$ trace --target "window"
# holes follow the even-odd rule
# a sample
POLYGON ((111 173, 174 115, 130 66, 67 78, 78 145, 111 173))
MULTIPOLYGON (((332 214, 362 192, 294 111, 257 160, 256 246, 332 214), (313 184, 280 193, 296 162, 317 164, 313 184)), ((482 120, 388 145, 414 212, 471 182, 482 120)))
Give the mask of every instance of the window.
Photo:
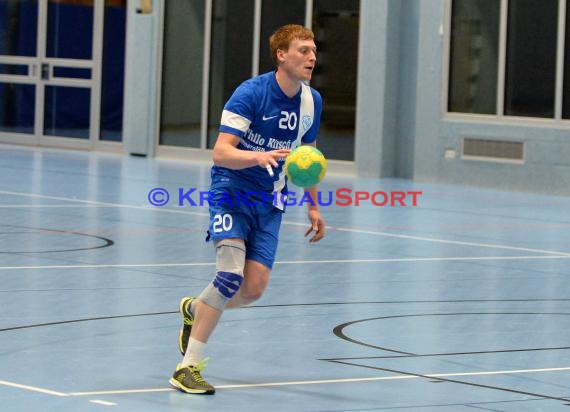
POLYGON ((569 50, 570 32, 568 10, 565 17, 566 24, 558 24, 560 11, 570 6, 569 0, 452 0, 451 5, 451 17, 447 111, 452 112, 554 119, 570 119, 570 54, 561 52, 569 50), (563 64, 558 64, 557 59, 563 59, 563 64), (565 83, 556 79, 566 79, 565 83))
POLYGON ((219 134, 220 119, 224 105, 239 84, 257 74, 261 74, 275 69, 269 51, 268 37, 278 28, 286 23, 307 24, 313 29, 318 50, 317 64, 310 85, 316 88, 323 98, 323 110, 317 145, 330 159, 353 161, 354 157, 359 18, 360 0, 211 0, 165 1, 160 135, 159 146, 212 149, 219 134))
POLYGON ((556 49, 558 0, 517 0, 509 2, 507 37, 507 51, 505 85, 505 115, 553 118, 554 114, 555 84, 556 74, 556 49))
POLYGON ((317 145, 329 159, 354 161, 357 74, 359 18, 360 2, 352 0, 315 0, 313 4, 313 29, 318 50, 317 63, 310 84, 319 91, 323 99, 323 109, 319 134, 317 145))
POLYGON ((218 134, 221 114, 225 103, 237 87, 244 81, 250 78, 252 74, 253 35, 254 11, 254 2, 249 0, 214 0, 213 4, 211 45, 210 58, 210 74, 208 120, 208 129, 207 148, 213 148, 218 134))
POLYGON ((305 0, 271 0, 262 2, 260 43, 259 72, 261 74, 275 69, 275 65, 272 60, 269 48, 269 37, 276 29, 286 24, 297 24, 304 25, 305 21, 305 0))
POLYGON ((204 30, 205 2, 197 0, 191 1, 175 1, 165 2, 165 10, 162 81, 160 133, 160 144, 170 146, 199 148, 201 143, 202 84, 203 79, 204 30))
POLYGON ((448 111, 484 114, 496 114, 496 104, 498 64, 500 0, 454 0, 452 8, 452 29, 450 51, 450 74, 448 104, 448 111))
POLYGON ((101 98, 100 141, 122 141, 124 82, 126 27, 126 0, 105 0, 105 8, 103 42, 101 98))

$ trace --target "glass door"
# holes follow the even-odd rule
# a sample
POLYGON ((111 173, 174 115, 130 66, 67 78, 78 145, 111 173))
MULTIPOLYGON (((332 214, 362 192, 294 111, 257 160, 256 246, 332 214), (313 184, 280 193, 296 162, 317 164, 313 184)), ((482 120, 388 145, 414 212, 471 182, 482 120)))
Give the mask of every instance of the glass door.
POLYGON ((100 110, 101 66, 104 2, 95 0, 0 0, 0 141, 34 145, 84 148, 93 149, 99 138, 100 110))
POLYGON ((37 88, 37 69, 38 65, 37 52, 38 22, 38 0, 24 0, 20 1, 0 0, 0 138, 6 142, 10 136, 24 143, 30 143, 34 138, 36 125, 35 112, 37 88))

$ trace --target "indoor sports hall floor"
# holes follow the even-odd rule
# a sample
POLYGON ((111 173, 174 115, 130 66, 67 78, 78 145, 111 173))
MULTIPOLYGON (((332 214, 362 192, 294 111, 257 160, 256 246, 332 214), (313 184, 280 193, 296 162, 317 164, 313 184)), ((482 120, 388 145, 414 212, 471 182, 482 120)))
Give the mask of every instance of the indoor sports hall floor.
POLYGON ((205 206, 178 205, 178 190, 207 191, 209 176, 208 165, 94 153, 1 146, 0 151, 0 405, 1 411, 386 411, 570 411, 570 198, 421 183, 392 179, 358 179, 330 174, 320 188, 324 191, 420 191, 415 208, 408 196, 404 206, 322 206, 328 226, 328 236, 319 244, 309 245, 302 236, 306 228, 305 207, 290 206, 284 219, 277 262, 269 288, 262 299, 249 308, 226 312, 205 353, 211 360, 203 375, 218 388, 214 396, 187 395, 169 388, 168 380, 178 360, 179 298, 198 293, 214 274, 212 246, 203 242, 208 213, 205 206), (170 202, 161 208, 150 205, 147 195, 156 187, 170 192, 170 202))

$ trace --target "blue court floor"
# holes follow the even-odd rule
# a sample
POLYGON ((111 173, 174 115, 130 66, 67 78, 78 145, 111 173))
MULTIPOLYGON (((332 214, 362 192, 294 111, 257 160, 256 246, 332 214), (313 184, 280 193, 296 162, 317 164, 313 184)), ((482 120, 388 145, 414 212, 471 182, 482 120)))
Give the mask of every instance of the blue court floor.
MULTIPOLYGON (((267 293, 251 307, 226 312, 205 353, 211 360, 203 375, 218 388, 214 396, 187 395, 169 388, 168 380, 180 358, 177 345, 180 297, 198 294, 214 274, 213 245, 204 242, 208 208, 200 206, 198 192, 208 190, 209 165, 94 153, 0 146, 0 402, 2 411, 442 411, 570 411, 570 198, 421 183, 395 179, 372 180, 329 174, 320 187, 325 204, 331 192, 343 195, 336 204, 321 207, 329 229, 324 241, 309 245, 303 235, 307 225, 305 206, 291 205, 284 218, 277 261, 267 293), (368 200, 355 207, 356 192, 404 193, 403 204, 376 206, 368 200), (155 187, 164 189, 171 195, 166 206, 151 206, 148 195, 155 187), (188 197, 179 207, 179 190, 188 197), (410 192, 420 192, 413 207, 410 192)), ((151 199, 166 199, 166 192, 154 194, 151 199)))

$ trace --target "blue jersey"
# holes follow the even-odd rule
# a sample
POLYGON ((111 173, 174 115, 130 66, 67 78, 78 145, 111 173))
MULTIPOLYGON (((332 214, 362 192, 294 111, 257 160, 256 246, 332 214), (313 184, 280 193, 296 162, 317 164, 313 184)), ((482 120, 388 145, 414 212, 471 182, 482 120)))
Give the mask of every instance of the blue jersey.
MULTIPOLYGON (((270 72, 245 81, 237 88, 224 107, 221 119, 220 131, 238 136, 240 140, 237 148, 242 150, 265 151, 280 149, 293 149, 303 143, 311 143, 315 141, 319 127, 322 108, 322 98, 316 90, 302 83, 300 92, 292 98, 285 95, 278 84, 274 72, 270 72)), ((274 168, 274 177, 270 176, 265 168, 257 166, 236 170, 216 166, 212 167, 212 185, 228 186, 247 192, 273 194, 277 193, 275 206, 280 209, 284 208, 279 194, 287 191, 285 173, 283 169, 284 161, 280 159, 278 168, 274 168)))

